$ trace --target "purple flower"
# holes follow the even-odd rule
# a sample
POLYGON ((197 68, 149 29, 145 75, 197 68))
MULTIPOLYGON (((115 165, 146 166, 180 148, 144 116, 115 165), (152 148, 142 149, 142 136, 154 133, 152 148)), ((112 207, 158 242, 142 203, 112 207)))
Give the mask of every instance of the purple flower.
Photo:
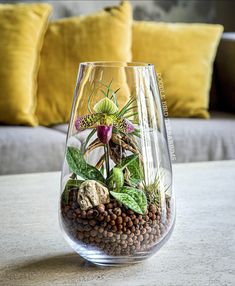
POLYGON ((123 124, 124 132, 126 133, 130 133, 134 132, 135 128, 134 126, 128 119, 124 118, 123 120, 123 124))
POLYGON ((97 127, 97 135, 100 141, 105 144, 109 144, 108 143, 110 140, 112 136, 112 132, 113 126, 108 126, 102 125, 97 127))
POLYGON ((75 128, 79 131, 81 128, 81 126, 83 122, 84 117, 82 116, 83 117, 78 117, 75 122, 75 128))

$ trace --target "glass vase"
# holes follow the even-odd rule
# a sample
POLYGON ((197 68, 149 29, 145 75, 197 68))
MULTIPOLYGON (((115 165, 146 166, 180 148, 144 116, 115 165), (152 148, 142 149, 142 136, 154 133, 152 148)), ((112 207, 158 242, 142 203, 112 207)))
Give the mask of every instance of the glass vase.
POLYGON ((61 180, 60 210, 59 215, 61 228, 66 240, 79 255, 91 262, 100 265, 116 265, 141 262, 151 256, 161 248, 168 239, 174 227, 175 215, 175 201, 172 186, 172 171, 166 132, 160 97, 155 73, 153 65, 141 63, 103 62, 80 63, 67 137, 66 148, 61 180))

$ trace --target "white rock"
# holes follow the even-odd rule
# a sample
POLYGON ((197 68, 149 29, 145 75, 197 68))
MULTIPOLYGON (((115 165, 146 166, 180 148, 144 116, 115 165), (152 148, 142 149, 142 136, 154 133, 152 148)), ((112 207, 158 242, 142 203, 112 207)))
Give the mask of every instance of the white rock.
POLYGON ((85 180, 81 185, 78 192, 77 201, 79 205, 82 210, 86 210, 98 205, 106 203, 109 203, 110 199, 109 197, 109 193, 108 189, 98 182, 94 180, 85 180))

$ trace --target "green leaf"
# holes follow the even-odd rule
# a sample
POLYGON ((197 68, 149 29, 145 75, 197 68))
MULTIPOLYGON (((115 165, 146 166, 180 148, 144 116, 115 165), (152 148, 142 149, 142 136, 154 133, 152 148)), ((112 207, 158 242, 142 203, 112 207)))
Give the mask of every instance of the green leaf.
POLYGON ((139 159, 132 161, 128 166, 128 170, 130 171, 131 175, 131 179, 142 180, 143 178, 143 170, 141 165, 139 159))
POLYGON ((124 184, 124 177, 122 169, 117 167, 115 167, 111 170, 111 174, 107 181, 108 181, 108 184, 109 188, 114 189, 118 192, 120 191, 124 184))
POLYGON ((71 169, 71 171, 85 179, 97 180, 103 182, 105 181, 103 176, 98 169, 97 169, 93 166, 88 164, 83 157, 83 156, 81 152, 78 148, 73 147, 69 147, 67 148, 66 157, 67 161, 70 169, 71 169))
POLYGON ((125 115, 125 118, 128 118, 133 117, 139 113, 137 112, 132 112, 134 113, 129 113, 125 115))
POLYGON ((107 92, 106 97, 108 97, 110 91, 112 94, 113 92, 112 88, 111 90, 112 81, 114 80, 111 80, 109 84, 109 85, 104 84, 102 81, 99 81, 101 85, 107 88, 107 92))
POLYGON ((88 109, 90 113, 92 113, 91 106, 90 107, 91 100, 92 94, 93 96, 93 91, 89 94, 88 99, 88 109))
POLYGON ((129 195, 125 193, 121 193, 110 191, 111 195, 117 200, 121 203, 128 207, 132 210, 136 212, 136 213, 143 214, 143 213, 141 209, 135 200, 129 195))
POLYGON ((134 106, 132 106, 126 109, 125 111, 126 113, 130 111, 134 111, 132 110, 138 108, 138 106, 136 105, 134 106))
POLYGON ((102 165, 100 171, 103 176, 104 176, 104 172, 105 168, 104 170, 104 165, 102 165))
POLYGON ((141 180, 140 179, 130 178, 128 182, 129 182, 130 185, 134 187, 138 186, 141 180))
POLYGON ((134 154, 136 155, 131 155, 122 159, 122 161, 121 166, 123 170, 126 166, 127 167, 129 171, 131 176, 130 177, 131 179, 140 181, 141 180, 143 179, 143 170, 139 160, 139 155, 138 155, 134 154))
MULTIPOLYGON (((110 188, 114 188, 119 191, 119 189, 123 186, 124 182, 124 179, 123 170, 130 164, 139 157, 137 156, 139 155, 135 154, 124 158, 123 160, 122 158, 122 163, 118 165, 115 166, 111 171, 109 178, 107 179, 107 183, 110 188), (116 185, 117 187, 117 188, 115 187, 116 185)), ((139 179, 138 182, 135 184, 139 183, 139 179)))
POLYGON ((63 190, 62 198, 66 204, 68 203, 69 193, 71 189, 75 188, 79 188, 82 182, 83 182, 82 180, 70 179, 69 179, 66 184, 65 187, 64 192, 63 190))
POLYGON ((107 87, 107 98, 109 94, 109 92, 111 89, 111 87, 113 79, 112 79, 107 87))
POLYGON ((106 98, 107 96, 107 95, 104 90, 101 90, 101 91, 106 98))
POLYGON ((140 138, 141 138, 140 134, 140 130, 139 130, 135 128, 134 132, 131 133, 131 135, 134 135, 140 138))
POLYGON ((113 99, 115 104, 116 104, 117 107, 119 107, 117 99, 117 95, 115 94, 121 89, 119 88, 115 90, 112 94, 110 98, 111 99, 113 99))
POLYGON ((136 101, 135 97, 131 97, 130 99, 120 111, 118 114, 120 116, 124 116, 124 115, 127 111, 128 109, 131 105, 132 104, 136 101))
POLYGON ((122 159, 122 162, 117 166, 123 170, 129 165, 135 161, 138 157, 138 154, 134 154, 129 156, 128 156, 122 159))
POLYGON ((86 139, 82 147, 83 151, 84 152, 86 148, 87 145, 94 134, 95 134, 96 130, 97 129, 93 129, 89 134, 86 139))
POLYGON ((114 192, 112 191, 110 192, 113 197, 121 203, 135 212, 140 214, 144 214, 146 212, 147 208, 147 199, 145 193, 141 190, 140 190, 133 188, 124 187, 120 192, 114 192))
POLYGON ((122 190, 122 192, 129 194, 138 204, 140 207, 143 213, 145 213, 147 209, 147 199, 144 191, 142 190, 130 187, 124 187, 122 190))

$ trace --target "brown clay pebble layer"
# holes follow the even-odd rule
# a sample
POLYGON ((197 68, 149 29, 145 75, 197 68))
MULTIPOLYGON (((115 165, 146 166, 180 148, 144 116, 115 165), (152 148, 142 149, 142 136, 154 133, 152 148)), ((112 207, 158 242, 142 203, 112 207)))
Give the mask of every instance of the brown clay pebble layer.
POLYGON ((154 205, 149 205, 148 209, 145 215, 141 215, 127 209, 122 205, 115 201, 112 201, 108 204, 102 205, 86 211, 82 211, 76 201, 77 195, 77 190, 73 188, 70 192, 68 205, 62 201, 61 208, 62 220, 67 232, 72 239, 78 243, 88 244, 96 247, 102 250, 109 255, 129 255, 148 250, 158 242, 168 229, 170 225, 171 213, 170 204, 168 203, 166 210, 166 218, 164 224, 162 221, 162 215, 161 208, 157 207, 154 205))

